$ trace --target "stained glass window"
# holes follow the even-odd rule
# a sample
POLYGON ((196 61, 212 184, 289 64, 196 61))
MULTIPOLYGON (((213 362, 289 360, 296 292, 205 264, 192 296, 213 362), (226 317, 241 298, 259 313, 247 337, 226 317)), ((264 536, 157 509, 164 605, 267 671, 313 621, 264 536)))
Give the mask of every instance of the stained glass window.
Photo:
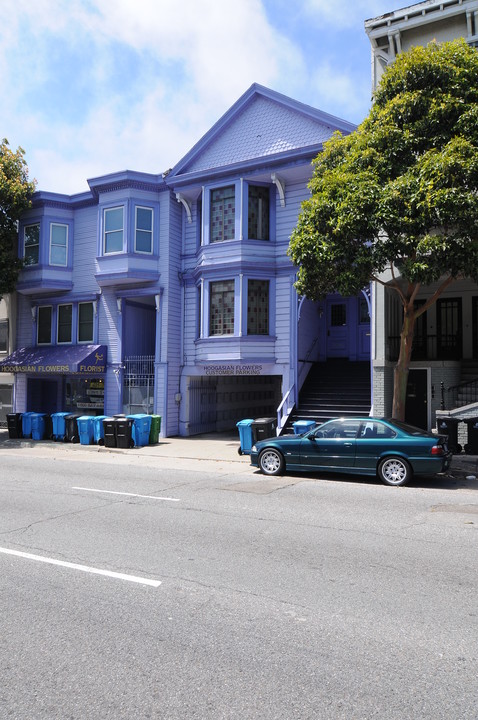
POLYGON ((269 281, 265 280, 248 280, 248 301, 247 324, 247 334, 264 335, 269 335, 269 281))
POLYGON ((254 186, 250 185, 248 193, 248 239, 269 240, 269 188, 262 186, 254 186))
POLYGON ((225 335, 234 333, 234 280, 229 280, 210 283, 210 312, 209 335, 225 335))
POLYGON ((210 242, 213 243, 227 240, 231 240, 235 238, 235 186, 229 186, 216 189, 211 192, 210 218, 210 242))

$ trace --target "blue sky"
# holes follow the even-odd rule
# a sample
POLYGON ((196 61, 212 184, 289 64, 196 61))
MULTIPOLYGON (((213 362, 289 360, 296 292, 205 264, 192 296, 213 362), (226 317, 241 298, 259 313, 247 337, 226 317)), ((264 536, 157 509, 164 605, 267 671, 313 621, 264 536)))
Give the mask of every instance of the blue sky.
POLYGON ((0 26, 0 84, 2 91, 0 131, 13 148, 24 147, 31 177, 37 179, 38 189, 71 194, 88 189, 86 179, 125 169, 157 173, 172 167, 255 81, 332 114, 357 123, 369 113, 371 92, 370 45, 364 30, 364 20, 408 5, 387 0, 180 0, 1 0, 3 20, 0 26))

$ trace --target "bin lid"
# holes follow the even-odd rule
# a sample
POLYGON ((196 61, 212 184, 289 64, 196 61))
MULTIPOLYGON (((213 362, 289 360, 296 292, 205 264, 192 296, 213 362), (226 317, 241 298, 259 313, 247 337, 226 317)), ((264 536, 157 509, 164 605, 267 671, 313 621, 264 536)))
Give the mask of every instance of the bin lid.
POLYGON ((239 420, 236 424, 236 427, 243 426, 249 426, 255 421, 252 419, 244 419, 240 421, 239 420))
POLYGON ((272 417, 273 418, 269 417, 270 418, 258 418, 254 420, 254 423, 263 423, 265 424, 274 423, 276 422, 276 418, 272 417))

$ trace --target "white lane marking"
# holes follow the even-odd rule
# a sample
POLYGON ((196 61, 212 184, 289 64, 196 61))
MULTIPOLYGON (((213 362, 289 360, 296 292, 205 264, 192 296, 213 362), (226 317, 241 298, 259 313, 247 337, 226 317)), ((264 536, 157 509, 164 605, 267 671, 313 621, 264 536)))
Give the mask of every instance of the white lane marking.
POLYGON ((142 498, 152 499, 166 501, 177 502, 181 501, 177 498, 165 497, 144 495, 125 492, 113 491, 73 486, 72 489, 94 492, 127 496, 142 498))
POLYGON ((159 587, 162 583, 156 580, 105 570, 79 564, 67 562, 23 552, 5 548, 0 548, 0 553, 16 556, 22 558, 73 569, 89 573, 96 574, 155 587, 159 587))

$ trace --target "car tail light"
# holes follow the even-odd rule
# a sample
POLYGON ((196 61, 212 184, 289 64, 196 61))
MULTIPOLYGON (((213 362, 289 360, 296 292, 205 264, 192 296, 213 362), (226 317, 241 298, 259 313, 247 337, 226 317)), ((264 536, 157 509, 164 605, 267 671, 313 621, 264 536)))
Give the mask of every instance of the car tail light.
POLYGON ((431 454, 434 455, 444 455, 445 453, 444 449, 442 445, 436 445, 431 448, 431 454))

